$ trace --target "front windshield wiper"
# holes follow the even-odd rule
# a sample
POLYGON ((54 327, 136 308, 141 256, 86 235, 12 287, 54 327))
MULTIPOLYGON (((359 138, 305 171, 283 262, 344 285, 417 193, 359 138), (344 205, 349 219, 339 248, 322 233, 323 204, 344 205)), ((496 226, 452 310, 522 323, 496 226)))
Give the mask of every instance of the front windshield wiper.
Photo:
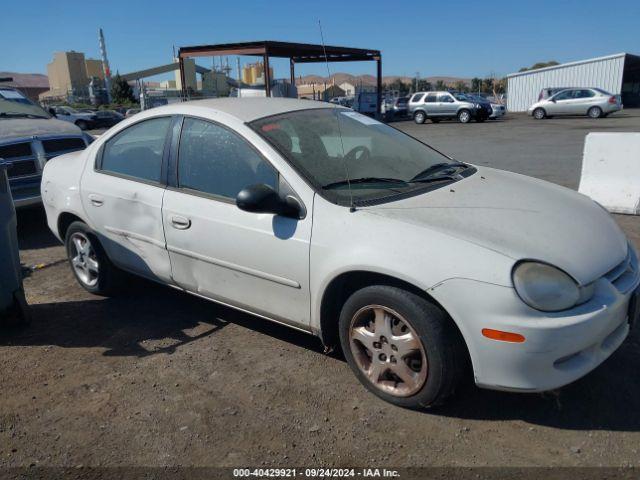
POLYGON ((14 112, 0 112, 0 117, 13 118, 24 118, 45 119, 49 117, 47 117, 41 116, 33 114, 14 112))
POLYGON ((364 178, 359 178, 339 181, 330 183, 322 186, 323 189, 331 189, 343 186, 347 186, 351 184, 384 183, 391 183, 404 186, 408 184, 406 180, 392 178, 382 177, 362 177, 364 178))
MULTIPOLYGON (((443 171, 451 169, 460 168, 468 168, 468 165, 460 162, 441 162, 433 165, 422 171, 409 180, 409 182, 422 182, 431 178, 437 173, 443 171)), ((454 179, 456 179, 452 176, 447 176, 454 179)))

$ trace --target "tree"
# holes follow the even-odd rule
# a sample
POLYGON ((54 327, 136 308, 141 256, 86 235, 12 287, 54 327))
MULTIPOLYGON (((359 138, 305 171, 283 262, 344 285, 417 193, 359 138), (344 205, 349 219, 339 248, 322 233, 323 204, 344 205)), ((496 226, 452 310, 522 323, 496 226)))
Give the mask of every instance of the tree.
POLYGON ((433 90, 433 86, 432 85, 429 81, 422 79, 418 81, 417 90, 418 91, 428 91, 433 90))
POLYGON ((436 84, 435 85, 435 90, 446 90, 447 88, 447 86, 443 80, 437 80, 436 84))
POLYGON ((482 80, 477 77, 473 77, 471 81, 471 89, 473 92, 478 93, 482 88, 482 80))
POLYGON ((111 91, 112 102, 117 103, 125 104, 130 103, 135 103, 135 98, 132 90, 130 86, 125 79, 123 79, 117 72, 114 78, 113 77, 111 91))
POLYGON ((550 60, 552 61, 544 62, 538 62, 536 63, 530 67, 523 67, 518 71, 521 72, 538 69, 552 66, 559 65, 559 62, 558 62, 554 60, 550 60))
POLYGON ((468 89, 467 85, 464 81, 460 80, 458 80, 455 84, 454 89, 455 87, 455 90, 460 92, 464 92, 468 91, 468 89))

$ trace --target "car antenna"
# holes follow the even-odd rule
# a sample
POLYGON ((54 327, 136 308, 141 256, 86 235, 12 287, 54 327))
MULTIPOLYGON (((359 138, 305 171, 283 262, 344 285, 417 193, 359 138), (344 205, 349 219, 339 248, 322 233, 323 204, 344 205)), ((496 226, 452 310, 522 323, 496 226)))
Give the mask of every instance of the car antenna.
MULTIPOLYGON (((335 113, 341 146, 342 155, 350 199, 350 211, 355 212, 356 210, 353 198, 350 179, 347 164, 345 157, 344 144, 341 130, 340 119, 338 106, 334 104, 333 107, 335 113)), ((328 80, 331 81, 331 75, 328 58, 325 45, 322 27, 320 19, 318 19, 318 22, 321 39, 321 43, 323 50, 328 77, 328 80)), ((323 93, 326 95, 326 88, 323 93)))

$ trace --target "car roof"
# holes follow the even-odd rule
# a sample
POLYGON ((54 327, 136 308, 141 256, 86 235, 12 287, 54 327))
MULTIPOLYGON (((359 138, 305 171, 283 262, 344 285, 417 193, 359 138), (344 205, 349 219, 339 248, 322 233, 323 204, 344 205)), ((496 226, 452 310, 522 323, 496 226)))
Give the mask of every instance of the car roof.
POLYGON ((209 108, 230 115, 244 122, 250 122, 262 118, 288 112, 312 109, 325 108, 344 108, 333 103, 285 98, 268 98, 264 97, 234 98, 224 98, 190 101, 165 107, 159 107, 153 110, 157 110, 178 105, 183 109, 188 110, 190 106, 209 108))

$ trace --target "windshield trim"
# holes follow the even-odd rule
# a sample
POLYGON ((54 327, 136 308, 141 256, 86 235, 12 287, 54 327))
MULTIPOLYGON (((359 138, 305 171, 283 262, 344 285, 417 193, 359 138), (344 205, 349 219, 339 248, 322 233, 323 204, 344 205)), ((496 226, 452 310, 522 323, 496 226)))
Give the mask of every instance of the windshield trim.
POLYGON ((325 110, 353 111, 352 109, 336 105, 329 107, 320 107, 282 112, 254 119, 244 123, 273 149, 278 152, 281 157, 299 176, 312 190, 324 199, 333 204, 347 208, 355 206, 365 207, 393 202, 430 192, 459 181, 477 172, 476 168, 467 163, 458 161, 419 139, 389 124, 383 124, 409 138, 418 142, 452 162, 463 163, 469 167, 459 173, 460 179, 447 182, 426 183, 418 184, 406 191, 400 192, 390 191, 389 195, 383 195, 378 198, 371 199, 353 200, 346 199, 342 201, 331 198, 328 194, 330 190, 323 189, 323 185, 313 179, 288 157, 277 144, 273 142, 256 127, 256 123, 272 118, 280 117, 292 113, 325 110))

